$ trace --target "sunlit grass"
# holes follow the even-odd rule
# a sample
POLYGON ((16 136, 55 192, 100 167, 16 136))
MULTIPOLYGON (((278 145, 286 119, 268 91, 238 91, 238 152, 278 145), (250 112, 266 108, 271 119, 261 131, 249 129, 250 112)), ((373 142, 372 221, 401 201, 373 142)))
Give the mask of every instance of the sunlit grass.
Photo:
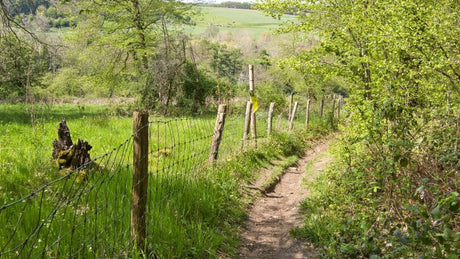
POLYGON ((65 105, 53 106, 37 105, 29 106, 18 104, 14 105, 0 105, 0 181, 2 189, 0 193, 11 192, 9 196, 17 197, 58 176, 56 168, 52 159, 52 141, 58 138, 57 131, 61 119, 65 118, 70 129, 73 142, 76 142, 79 138, 89 142, 93 147, 89 154, 93 157, 104 154, 130 136, 132 131, 132 117, 113 116, 113 110, 103 106, 89 106, 65 105))
POLYGON ((284 16, 281 21, 275 19, 271 17, 265 16, 262 12, 255 10, 238 9, 214 7, 200 7, 201 13, 193 19, 196 21, 196 26, 191 26, 187 27, 187 31, 188 31, 195 35, 203 33, 211 24, 218 27, 219 31, 225 32, 226 31, 233 33, 247 32, 252 37, 256 39, 264 33, 268 33, 273 29, 277 28, 279 24, 283 21, 294 19, 293 16, 284 16))
MULTIPOLYGON (((131 114, 118 107, 64 105, 50 106, 0 105, 1 150, 0 155, 0 204, 8 207, 0 210, 0 243, 1 253, 11 250, 7 255, 58 257, 63 255, 86 257, 130 257, 134 249, 130 227, 130 216, 132 177, 132 146, 130 140, 119 148, 119 144, 130 138, 132 131, 132 117, 118 114, 131 114), (61 118, 66 118, 74 141, 81 137, 95 147, 90 151, 93 158, 103 156, 85 171, 88 175, 87 180, 79 181, 79 171, 58 171, 51 157, 53 140, 57 137, 57 129, 61 118), (12 205, 7 205, 33 191, 33 195, 12 205), (53 180, 57 181, 37 190, 36 188, 53 180)), ((244 219, 244 205, 241 200, 241 183, 256 178, 255 171, 272 160, 287 156, 297 156, 306 144, 297 134, 276 133, 287 130, 286 118, 278 117, 274 119, 274 130, 272 138, 267 138, 267 112, 257 112, 258 124, 258 150, 251 149, 252 145, 242 150, 241 143, 244 117, 239 114, 229 115, 224 132, 219 161, 215 166, 207 162, 211 136, 214 128, 215 114, 198 118, 171 118, 151 117, 149 127, 150 151, 146 251, 151 258, 154 254, 164 258, 179 258, 194 257, 201 258, 218 257, 223 254, 234 255, 238 239, 235 226, 244 219)), ((322 131, 314 131, 304 135, 306 140, 319 136, 322 131)), ((297 121, 295 127, 302 128, 303 122, 297 121)))

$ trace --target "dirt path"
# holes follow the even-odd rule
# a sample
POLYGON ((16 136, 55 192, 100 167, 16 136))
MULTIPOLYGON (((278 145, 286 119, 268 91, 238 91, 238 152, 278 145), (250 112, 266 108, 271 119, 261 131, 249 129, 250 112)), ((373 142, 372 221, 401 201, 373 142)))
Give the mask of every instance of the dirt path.
POLYGON ((305 258, 319 258, 313 247, 302 241, 292 238, 289 233, 292 228, 302 225, 303 217, 299 212, 298 205, 307 196, 307 190, 301 186, 303 177, 308 181, 312 181, 317 173, 325 169, 330 159, 326 152, 330 141, 319 144, 305 154, 299 161, 296 167, 288 168, 273 192, 267 194, 255 201, 249 213, 249 217, 242 235, 242 244, 238 252, 239 258, 305 258), (307 175, 305 171, 308 163, 308 170, 307 175))

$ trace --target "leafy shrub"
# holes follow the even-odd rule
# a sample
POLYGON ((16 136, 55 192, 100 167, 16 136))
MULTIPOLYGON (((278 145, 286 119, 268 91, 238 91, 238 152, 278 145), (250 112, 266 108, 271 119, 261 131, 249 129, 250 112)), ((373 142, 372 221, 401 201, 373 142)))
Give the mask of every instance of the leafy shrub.
POLYGON ((451 134, 458 126, 454 122, 456 118, 444 113, 443 120, 439 120, 437 116, 425 121, 421 120, 412 121, 408 119, 400 120, 400 124, 406 123, 396 135, 394 130, 389 134, 383 131, 380 122, 367 124, 366 135, 362 136, 363 130, 358 131, 356 125, 347 130, 339 147, 335 151, 338 156, 338 161, 318 182, 314 187, 315 193, 303 203, 303 207, 308 216, 303 227, 293 231, 295 235, 306 238, 322 246, 327 255, 333 257, 361 257, 382 256, 386 258, 416 257, 427 258, 437 257, 456 258, 459 250, 460 230, 459 196, 458 153, 455 146, 455 135, 451 134), (411 130, 413 138, 406 137, 410 130, 407 124, 424 124, 415 135, 411 130), (379 139, 369 136, 375 134, 381 136, 379 139))

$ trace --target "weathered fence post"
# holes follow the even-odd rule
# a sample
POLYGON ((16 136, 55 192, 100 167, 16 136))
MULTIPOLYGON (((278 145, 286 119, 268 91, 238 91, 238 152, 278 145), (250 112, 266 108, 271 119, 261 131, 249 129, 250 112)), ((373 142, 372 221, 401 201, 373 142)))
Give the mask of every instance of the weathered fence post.
POLYGON ((257 138, 256 121, 256 116, 254 110, 255 109, 252 109, 251 116, 251 123, 250 121, 251 127, 251 136, 254 147, 257 148, 257 138))
POLYGON ((331 113, 330 117, 331 123, 332 128, 335 128, 335 121, 334 123, 335 117, 335 113, 336 113, 335 109, 336 101, 335 97, 333 97, 332 104, 331 113))
MULTIPOLYGON (((255 103, 253 103, 252 108, 250 126, 251 124, 251 132, 252 140, 254 147, 257 147, 257 139, 256 120, 256 113, 255 115, 256 110, 255 103)), ((249 88, 251 96, 255 98, 255 93, 254 74, 254 67, 253 65, 249 65, 249 88)))
POLYGON ((222 133, 223 133, 226 115, 226 110, 227 106, 225 104, 221 104, 218 108, 218 112, 216 121, 210 149, 210 153, 208 161, 211 162, 215 162, 217 159, 219 147, 222 137, 222 133))
POLYGON ((294 95, 292 91, 290 94, 289 103, 289 108, 288 117, 288 121, 292 120, 291 119, 291 112, 292 108, 293 96, 294 95))
POLYGON ((270 136, 272 129, 272 121, 274 109, 274 104, 275 103, 271 102, 269 107, 268 118, 267 135, 268 136, 270 136))
POLYGON ((337 118, 338 122, 340 120, 340 116, 342 103, 342 98, 343 98, 340 94, 338 98, 337 111, 337 118))
POLYGON ((133 178, 131 203, 132 201, 131 210, 131 221, 132 237, 136 244, 138 250, 144 253, 144 242, 146 235, 146 222, 145 218, 147 199, 148 177, 148 112, 135 110, 133 114, 133 178))
POLYGON ((297 111, 298 103, 299 102, 295 102, 294 107, 292 113, 290 117, 289 126, 289 131, 291 131, 293 127, 293 122, 297 111))
POLYGON ((319 114, 322 119, 323 114, 324 100, 325 99, 321 99, 320 101, 319 114))
POLYGON ((308 128, 309 122, 310 111, 310 107, 311 99, 309 99, 307 100, 306 113, 306 128, 308 128))
POLYGON ((244 148, 247 144, 248 137, 249 133, 251 117, 252 109, 252 103, 253 102, 249 101, 247 103, 246 109, 244 126, 243 139, 243 146, 244 148))
POLYGON ((249 89, 252 96, 254 93, 254 66, 252 65, 250 65, 248 66, 249 70, 249 89))

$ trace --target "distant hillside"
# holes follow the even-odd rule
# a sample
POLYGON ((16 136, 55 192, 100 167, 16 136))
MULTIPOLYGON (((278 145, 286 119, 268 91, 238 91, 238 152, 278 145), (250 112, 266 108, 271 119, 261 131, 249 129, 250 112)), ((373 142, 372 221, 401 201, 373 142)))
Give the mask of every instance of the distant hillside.
MULTIPOLYGON (((192 34, 196 35, 204 33, 206 29, 212 25, 218 28, 219 32, 226 31, 234 32, 247 31, 255 38, 257 38, 265 32, 269 32, 283 22, 264 15, 259 11, 255 10, 214 7, 201 7, 201 15, 195 19, 197 23, 195 27, 189 28, 189 30, 192 34)), ((293 16, 286 16, 281 20, 293 19, 293 16)))
POLYGON ((227 1, 225 2, 217 3, 213 3, 205 4, 205 6, 216 7, 230 8, 243 9, 251 9, 252 3, 248 2, 239 2, 231 1, 227 1))

